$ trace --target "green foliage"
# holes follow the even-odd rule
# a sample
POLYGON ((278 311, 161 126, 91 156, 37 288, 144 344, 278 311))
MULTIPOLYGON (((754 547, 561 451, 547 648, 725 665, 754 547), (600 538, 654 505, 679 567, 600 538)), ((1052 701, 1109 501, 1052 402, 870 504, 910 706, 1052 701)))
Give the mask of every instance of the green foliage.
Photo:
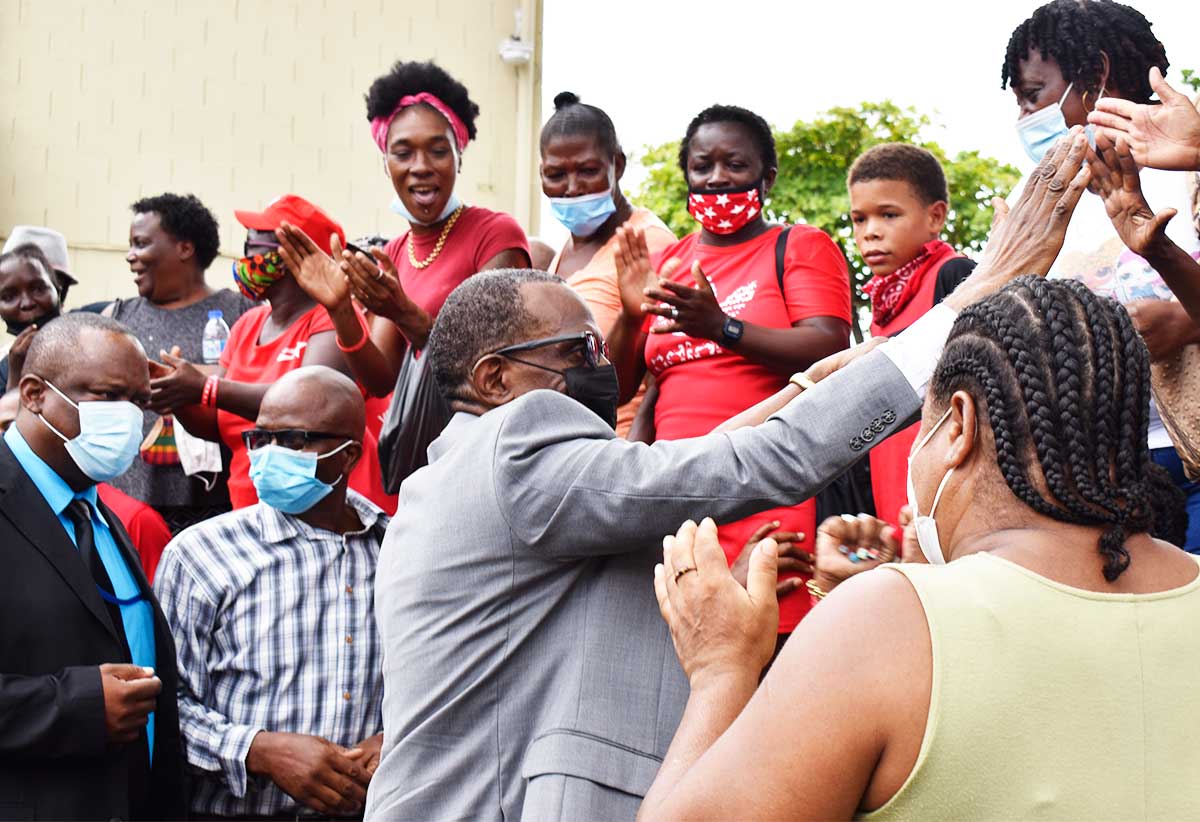
POLYGON ((1200 92, 1200 76, 1193 69, 1182 69, 1181 73, 1183 84, 1190 86, 1193 92, 1200 92))
MULTIPOLYGON (((839 107, 828 110, 810 122, 798 121, 789 130, 775 133, 780 165, 777 181, 768 198, 766 210, 769 218, 790 223, 807 223, 821 228, 840 243, 855 281, 854 306, 868 305, 861 288, 871 275, 855 248, 850 220, 846 175, 854 159, 871 146, 884 142, 908 142, 929 149, 944 166, 951 195, 949 215, 944 236, 948 243, 965 252, 980 250, 988 234, 992 217, 991 198, 1007 195, 1019 178, 1019 170, 973 151, 961 152, 951 159, 937 143, 922 139, 922 132, 931 124, 928 117, 888 101, 860 104, 857 108, 839 107)), ((680 237, 697 229, 686 208, 686 184, 677 163, 678 143, 671 143, 649 148, 641 161, 649 172, 633 201, 657 213, 680 237)))

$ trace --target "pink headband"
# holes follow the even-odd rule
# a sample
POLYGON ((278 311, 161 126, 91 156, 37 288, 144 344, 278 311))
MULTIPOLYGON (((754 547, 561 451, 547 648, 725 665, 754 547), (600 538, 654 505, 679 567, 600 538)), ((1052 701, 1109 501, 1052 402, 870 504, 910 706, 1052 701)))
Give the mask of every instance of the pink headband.
POLYGON ((389 116, 373 118, 370 123, 372 137, 382 152, 387 153, 387 134, 391 123, 402 110, 413 105, 424 103, 431 106, 446 118, 454 133, 458 151, 462 152, 469 142, 468 129, 462 120, 438 97, 427 92, 402 97, 394 110, 389 116))

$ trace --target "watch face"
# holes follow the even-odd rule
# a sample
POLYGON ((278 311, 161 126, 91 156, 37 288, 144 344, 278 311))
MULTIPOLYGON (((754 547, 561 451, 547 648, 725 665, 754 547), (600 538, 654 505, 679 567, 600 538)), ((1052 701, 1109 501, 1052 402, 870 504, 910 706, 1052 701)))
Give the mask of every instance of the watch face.
POLYGON ((726 341, 735 342, 741 339, 744 329, 744 323, 740 320, 732 318, 726 318, 723 329, 723 335, 726 341))

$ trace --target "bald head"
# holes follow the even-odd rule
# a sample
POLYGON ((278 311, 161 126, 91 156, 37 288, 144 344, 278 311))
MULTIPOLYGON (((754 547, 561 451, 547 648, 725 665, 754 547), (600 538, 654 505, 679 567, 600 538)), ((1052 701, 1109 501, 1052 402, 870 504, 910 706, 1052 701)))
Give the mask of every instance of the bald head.
POLYGON ((340 372, 324 366, 306 366, 287 373, 269 388, 261 402, 257 423, 261 428, 276 429, 291 428, 335 434, 361 442, 365 432, 365 410, 363 398, 356 384, 340 372))

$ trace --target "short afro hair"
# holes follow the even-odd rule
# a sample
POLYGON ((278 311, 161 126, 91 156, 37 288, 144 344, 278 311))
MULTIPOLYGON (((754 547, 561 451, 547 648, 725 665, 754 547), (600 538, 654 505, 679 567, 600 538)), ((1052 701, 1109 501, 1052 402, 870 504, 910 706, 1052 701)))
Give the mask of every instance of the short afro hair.
POLYGON ((1109 57, 1109 81, 1133 102, 1149 104, 1152 91, 1148 78, 1149 67, 1156 66, 1165 74, 1169 65, 1163 45, 1151 31, 1151 24, 1137 9, 1109 0, 1054 0, 1039 8, 1013 31, 1008 43, 1002 73, 1002 88, 1019 81, 1019 64, 1035 50, 1058 63, 1066 82, 1079 84, 1093 93, 1098 92, 1103 69, 1102 52, 1109 57))
POLYGON ((479 112, 479 106, 469 98, 469 93, 466 87, 433 62, 397 61, 387 73, 377 78, 371 85, 366 97, 368 121, 381 117, 390 117, 403 97, 426 92, 436 96, 450 108, 465 124, 469 139, 476 139, 476 122, 479 112))
POLYGON ((928 206, 940 201, 949 203, 948 186, 942 166, 930 151, 914 145, 903 143, 884 143, 872 147, 857 158, 849 170, 848 185, 876 180, 890 180, 906 182, 923 204, 928 206))
POLYGON ((162 228, 177 241, 188 241, 193 245, 197 262, 202 270, 207 269, 216 257, 219 249, 219 230, 218 221, 209 209, 193 194, 182 195, 171 193, 164 193, 160 195, 139 199, 130 206, 135 214, 153 213, 158 215, 162 228))
POLYGON ((705 124, 732 122, 743 125, 750 131, 763 164, 764 173, 767 169, 779 167, 774 137, 770 126, 765 119, 750 110, 737 106, 717 104, 710 106, 699 113, 689 124, 679 149, 678 160, 681 169, 686 177, 688 156, 690 151, 690 142, 699 128, 705 124))
POLYGON ((543 126, 540 137, 540 146, 543 151, 550 139, 559 136, 591 136, 603 152, 610 155, 620 154, 622 150, 613 122, 606 112, 596 106, 583 103, 576 94, 566 91, 555 96, 554 101, 555 111, 543 126))
POLYGON ((566 284, 558 275, 531 269, 496 269, 473 275, 453 290, 439 312, 427 344, 431 367, 440 392, 448 401, 467 398, 461 393, 477 360, 503 347, 534 338, 542 324, 541 319, 531 314, 525 305, 521 290, 523 285, 534 283, 566 284))

